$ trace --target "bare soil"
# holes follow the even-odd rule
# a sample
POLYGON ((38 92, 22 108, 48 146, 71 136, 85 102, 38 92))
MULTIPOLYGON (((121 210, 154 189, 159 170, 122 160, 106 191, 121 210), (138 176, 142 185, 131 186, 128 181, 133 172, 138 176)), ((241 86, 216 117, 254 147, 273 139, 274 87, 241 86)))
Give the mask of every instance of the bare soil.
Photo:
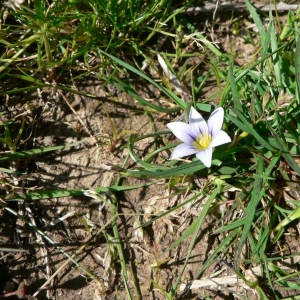
MULTIPOLYGON (((96 99, 54 90, 45 90, 22 97, 8 96, 1 108, 7 119, 15 119, 13 135, 17 132, 25 116, 25 128, 18 151, 74 143, 86 138, 85 142, 69 148, 19 161, 17 166, 5 165, 6 168, 16 167, 21 171, 26 171, 29 177, 18 183, 20 195, 23 190, 50 189, 83 189, 114 185, 118 174, 108 170, 111 164, 121 167, 129 151, 123 147, 131 133, 139 135, 153 132, 153 125, 148 117, 132 98, 109 85, 103 88, 103 82, 92 76, 67 83, 67 77, 65 84, 80 91, 96 96, 96 99), (114 142, 112 123, 123 137, 114 142)), ((36 295, 35 299, 118 299, 126 299, 119 259, 114 253, 109 200, 109 195, 102 195, 102 199, 95 199, 87 196, 62 198, 24 203, 10 202, 9 207, 33 222, 71 256, 89 240, 90 236, 106 225, 104 230, 76 256, 76 261, 84 268, 104 281, 90 280, 84 271, 70 262, 60 250, 30 227, 6 210, 1 209, 0 246, 29 250, 28 253, 3 252, 0 264, 0 290, 5 291, 14 290, 19 282, 25 281, 28 296, 33 294, 57 271, 57 275, 36 295), (72 215, 55 225, 51 223, 69 213, 72 215), (118 296, 115 291, 117 286, 118 296)), ((171 251, 165 252, 172 243, 177 240, 199 214, 206 199, 199 199, 143 229, 137 227, 138 221, 147 222, 157 215, 187 200, 183 195, 170 197, 166 182, 161 180, 150 186, 115 194, 118 204, 118 223, 128 268, 129 280, 133 295, 142 295, 142 299, 167 299, 162 291, 169 291, 176 280, 184 262, 189 246, 189 239, 171 251), (133 290, 133 280, 137 280, 138 292, 133 290)), ((223 52, 234 52, 237 64, 243 65, 250 60, 255 51, 254 47, 244 42, 242 29, 238 35, 233 34, 228 15, 217 14, 212 27, 212 15, 205 16, 203 22, 198 24, 198 30, 217 43, 223 52)), ((211 252, 219 243, 219 237, 208 234, 218 227, 218 217, 212 215, 204 223, 183 278, 187 281, 192 279, 211 252)), ((179 293, 178 299, 204 299, 204 295, 217 299, 233 299, 230 286, 218 289, 210 288, 179 293)), ((151 87, 143 87, 141 83, 139 93, 157 104, 167 100, 151 87)), ((137 143, 135 151, 142 157, 154 148, 154 138, 146 138, 137 143)), ((166 130, 166 123, 175 119, 175 115, 164 116, 157 113, 155 123, 159 130, 166 130)), ((216 264, 205 272, 204 277, 219 271, 223 275, 234 273, 216 260, 216 264)), ((190 60, 190 64, 198 64, 197 72, 205 74, 207 68, 204 62, 205 57, 202 52, 197 59, 190 60)), ((298 242, 293 238, 288 237, 282 246, 286 251, 299 251, 298 242)), ((210 97, 217 89, 213 83, 201 91, 199 101, 210 97)), ((124 178, 122 185, 136 185, 146 183, 146 179, 124 178)), ((241 287, 238 291, 250 299, 258 299, 256 294, 241 287)), ((15 178, 2 174, 2 181, 11 182, 15 178)), ((135 167, 134 161, 130 160, 126 167, 135 167)), ((170 153, 165 153, 161 160, 167 160, 170 153)), ((218 96, 211 101, 218 102, 218 96)))

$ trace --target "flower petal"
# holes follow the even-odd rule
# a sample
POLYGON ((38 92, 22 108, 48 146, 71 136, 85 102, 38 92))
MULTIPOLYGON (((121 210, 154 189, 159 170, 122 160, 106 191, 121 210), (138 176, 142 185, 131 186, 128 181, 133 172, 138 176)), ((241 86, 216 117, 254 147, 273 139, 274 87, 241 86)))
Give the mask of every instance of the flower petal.
POLYGON ((220 107, 218 108, 212 112, 208 121, 208 129, 211 136, 215 136, 214 135, 217 131, 221 130, 223 122, 224 116, 224 111, 222 107, 220 107))
POLYGON ((213 139, 209 147, 211 148, 216 147, 223 144, 231 142, 231 138, 229 137, 227 133, 222 130, 220 130, 214 134, 213 139))
POLYGON ((189 117, 189 124, 191 128, 191 130, 193 134, 196 138, 200 136, 200 135, 204 133, 207 134, 208 132, 208 127, 206 122, 200 113, 197 112, 194 107, 191 107, 189 117))
POLYGON ((193 134, 189 125, 185 123, 181 122, 171 122, 173 123, 168 123, 167 126, 177 138, 181 140, 183 142, 192 145, 193 141, 195 140, 195 138, 193 134))
POLYGON ((175 159, 190 155, 195 153, 199 151, 195 149, 195 148, 190 145, 183 143, 175 147, 170 158, 171 159, 175 159))
POLYGON ((197 158, 200 159, 203 164, 208 168, 211 166, 212 158, 212 148, 208 148, 208 149, 201 151, 196 154, 197 158))

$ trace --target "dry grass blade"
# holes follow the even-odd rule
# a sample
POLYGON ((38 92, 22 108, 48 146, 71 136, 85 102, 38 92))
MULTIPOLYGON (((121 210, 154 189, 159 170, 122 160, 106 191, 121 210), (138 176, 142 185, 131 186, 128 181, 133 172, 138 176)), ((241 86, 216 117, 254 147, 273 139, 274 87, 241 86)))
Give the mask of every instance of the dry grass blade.
MULTIPOLYGON (((271 11, 287 11, 292 10, 296 11, 299 7, 299 5, 297 4, 287 4, 283 2, 279 2, 278 4, 270 4, 256 3, 255 5, 259 10, 268 12, 271 11)), ((213 4, 212 5, 198 6, 194 7, 190 7, 180 11, 180 13, 187 14, 193 14, 202 13, 215 12, 216 10, 216 6, 217 5, 213 4)), ((227 10, 236 11, 247 11, 247 6, 243 3, 231 3, 233 4, 225 3, 218 3, 217 10, 218 11, 229 11, 227 10)))
MULTIPOLYGON (((180 284, 180 291, 184 291, 187 287, 190 289, 195 291, 203 288, 216 289, 224 287, 230 286, 232 291, 234 291, 241 287, 245 289, 250 289, 249 285, 246 284, 244 280, 241 279, 235 274, 229 275, 218 277, 211 276, 203 278, 199 280, 195 280, 190 284, 180 284)), ((294 265, 300 262, 300 256, 295 256, 295 257, 283 260, 282 262, 278 262, 278 267, 290 274, 297 273, 297 269, 294 265)), ((264 276, 261 266, 258 266, 253 268, 245 270, 244 273, 245 278, 250 281, 256 280, 256 278, 264 276)), ((269 269, 272 271, 272 268, 269 269)))

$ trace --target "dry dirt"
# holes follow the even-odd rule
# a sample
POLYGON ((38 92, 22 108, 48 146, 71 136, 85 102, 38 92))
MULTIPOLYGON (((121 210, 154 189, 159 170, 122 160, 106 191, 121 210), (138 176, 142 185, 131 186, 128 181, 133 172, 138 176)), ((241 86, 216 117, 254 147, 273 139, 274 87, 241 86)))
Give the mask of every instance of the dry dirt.
MULTIPOLYGON (((111 163, 121 167, 129 151, 122 148, 131 132, 139 135, 153 132, 153 125, 141 108, 131 110, 137 104, 132 98, 109 85, 103 88, 102 83, 96 77, 91 77, 73 81, 69 86, 98 97, 94 99, 70 93, 61 94, 54 90, 42 90, 40 94, 35 93, 18 97, 7 97, 1 107, 7 119, 15 119, 13 134, 16 134, 22 119, 19 115, 24 114, 26 122, 18 151, 73 143, 86 138, 85 142, 64 150, 48 153, 19 161, 18 170, 29 173, 33 180, 24 179, 17 184, 25 189, 70 189, 91 188, 114 185, 118 175, 106 169, 111 163), (118 141, 115 151, 111 151, 113 132, 107 113, 119 132, 124 133, 124 137, 118 141)), ((101 285, 85 276, 85 272, 71 263, 66 264, 67 258, 55 247, 8 211, 1 209, 0 246, 29 250, 28 253, 2 252, 2 258, 0 262, 0 283, 2 292, 10 282, 25 282, 28 295, 32 295, 58 270, 57 276, 48 282, 45 289, 39 292, 35 299, 116 299, 116 286, 121 299, 126 299, 126 295, 118 259, 114 254, 109 200, 104 194, 102 199, 95 199, 88 196, 59 198, 30 203, 9 202, 9 207, 35 222, 37 227, 41 229, 65 251, 72 256, 90 237, 88 229, 93 233, 107 224, 106 231, 101 233, 76 257, 76 261, 87 270, 104 281, 101 285), (51 222, 72 212, 69 217, 53 226, 51 222)), ((138 220, 146 222, 156 215, 181 203, 186 199, 183 195, 176 197, 168 197, 167 182, 160 181, 148 187, 115 194, 118 204, 118 224, 125 251, 130 285, 136 278, 142 299, 167 299, 160 290, 169 290, 174 283, 181 269, 189 247, 189 241, 184 242, 180 247, 166 253, 163 252, 174 242, 199 214, 204 199, 198 199, 191 205, 183 207, 161 220, 154 222, 143 230, 135 228, 138 220)), ((230 52, 230 43, 236 55, 236 60, 241 66, 250 59, 255 50, 251 45, 245 44, 241 36, 232 34, 232 29, 225 17, 216 14, 214 29, 209 23, 212 17, 206 16, 207 20, 198 25, 199 32, 204 30, 208 38, 212 37, 220 45, 221 51, 230 52)), ((211 252, 219 243, 219 237, 207 235, 218 225, 218 219, 212 215, 203 225, 191 258, 183 277, 184 281, 192 279, 211 252)), ((219 290, 204 289, 191 293, 179 294, 179 299, 204 299, 200 294, 219 299, 233 299, 227 288, 219 290)), ((136 144, 135 151, 142 157, 153 149, 154 138, 147 138, 136 144)), ((163 99, 158 92, 149 88, 140 88, 139 93, 157 104, 163 99)), ((159 130, 165 130, 167 123, 177 116, 163 116, 155 113, 155 123, 159 130)), ((208 269, 205 275, 222 270, 221 275, 232 274, 231 270, 216 262, 213 268, 208 269)), ((206 72, 205 58, 203 53, 190 64, 199 64, 197 70, 198 74, 206 72)), ((199 97, 199 101, 210 97, 217 89, 213 86, 206 86, 199 97)), ((124 178, 122 185, 134 185, 146 183, 146 179, 124 178)), ((245 296, 257 300, 257 296, 246 290, 242 290, 245 296)), ((2 181, 14 180, 11 176, 5 176, 2 181)), ((134 163, 131 159, 126 167, 135 167, 134 163)), ((297 245, 289 244, 290 249, 294 249, 297 245)), ((165 153, 164 161, 170 153, 165 153)), ((16 166, 3 165, 7 168, 16 166)), ((218 102, 217 96, 213 101, 218 102)))

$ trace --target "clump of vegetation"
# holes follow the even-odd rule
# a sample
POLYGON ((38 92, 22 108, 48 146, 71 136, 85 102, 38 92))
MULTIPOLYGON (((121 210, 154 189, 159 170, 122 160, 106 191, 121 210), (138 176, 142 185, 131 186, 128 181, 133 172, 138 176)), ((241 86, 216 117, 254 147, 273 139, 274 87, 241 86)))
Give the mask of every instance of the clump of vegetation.
MULTIPOLYGON (((211 41, 195 27, 195 21, 183 17, 180 11, 192 5, 193 1, 175 8, 169 0, 131 1, 55 1, 51 3, 39 0, 30 3, 19 1, 5 1, 1 9, 0 48, 0 95, 2 102, 0 118, 1 133, 1 213, 10 215, 15 223, 34 233, 39 244, 34 246, 29 240, 19 246, 44 253, 48 279, 41 285, 27 288, 35 297, 62 271, 71 272, 67 267, 71 262, 99 294, 125 295, 129 299, 141 299, 151 293, 162 299, 175 299, 179 297, 207 297, 199 294, 196 285, 202 283, 202 287, 220 286, 218 278, 209 279, 215 265, 224 264, 232 273, 232 290, 222 286, 222 293, 232 292, 239 297, 246 297, 246 290, 250 289, 260 299, 290 299, 289 295, 299 295, 299 273, 292 261, 299 261, 299 246, 282 250, 282 245, 297 244, 300 209, 299 200, 300 62, 299 11, 288 12, 284 25, 278 13, 262 14, 247 0, 245 17, 255 30, 244 28, 243 17, 236 18, 240 30, 235 30, 239 40, 255 49, 244 65, 238 65, 236 54, 217 47, 217 41, 211 41), (96 154, 101 150, 112 157, 93 167, 115 175, 107 186, 79 186, 75 188, 55 188, 44 179, 37 185, 38 172, 31 172, 29 165, 36 157, 48 157, 55 165, 64 149, 73 155, 83 147, 96 154), (76 117, 79 125, 68 132, 72 142, 39 147, 35 128, 42 123, 43 107, 49 102, 54 106, 67 106, 76 117), (87 214, 79 210, 57 218, 47 225, 37 221, 39 211, 32 212, 34 204, 42 206, 45 201, 53 206, 64 197, 97 201, 100 218, 92 221, 87 214), (164 197, 145 200, 141 212, 131 203, 131 212, 125 209, 118 196, 128 191, 147 190, 151 186, 165 190, 164 197), (83 231, 87 238, 75 249, 67 250, 49 229, 61 223, 67 233, 69 226, 83 231), (96 249, 99 237, 105 248, 105 254, 99 259, 102 271, 87 268, 81 261, 82 255, 96 249), (92 112, 84 119, 70 100, 71 95, 99 102, 100 111, 92 112), (136 259, 136 241, 141 252, 153 254, 156 262, 142 267, 151 269, 152 278, 145 278, 137 271, 143 262, 136 259), (209 246, 203 260, 194 262, 195 249, 204 239, 203 228, 207 236, 217 238, 217 242, 209 246), (132 120, 142 115, 151 125, 151 132, 144 132, 140 124, 125 129, 125 122, 117 119, 128 114, 132 120), (101 135, 90 126, 89 119, 95 112, 108 120, 108 131, 101 135), (48 258, 50 248, 62 253, 68 260, 51 273, 48 258), (224 115, 224 123, 211 117, 207 127, 198 125, 196 137, 190 112, 202 122, 213 112, 224 115), (105 96, 100 96, 75 85, 79 82, 90 82, 96 82, 105 96), (184 151, 175 143, 166 123, 181 122, 180 132, 171 125, 172 132, 184 142, 184 151), (167 284, 160 283, 160 274, 166 268, 170 274, 167 284), (169 241, 159 250, 159 242, 171 232, 169 241), (150 281, 148 291, 141 290, 141 280, 150 281), (214 144, 213 140, 220 131, 224 134, 221 142, 214 144), (118 97, 120 91, 131 97, 128 101, 118 97), (149 228, 160 223, 162 232, 149 228), (237 280, 246 289, 238 290, 236 284, 237 280), (181 155, 172 155, 175 146, 181 155), (208 158, 204 152, 208 149, 212 152, 208 158), (209 284, 198 281, 204 277, 209 284), (214 90, 207 94, 213 82, 214 90), (204 58, 197 66, 198 57, 204 58), (210 144, 220 147, 213 150, 210 144), (217 122, 217 130, 212 130, 217 122)), ((10 253, 20 250, 21 255, 28 255, 27 250, 7 247, 1 250, 10 253)), ((19 268, 19 278, 27 282, 19 268)))

